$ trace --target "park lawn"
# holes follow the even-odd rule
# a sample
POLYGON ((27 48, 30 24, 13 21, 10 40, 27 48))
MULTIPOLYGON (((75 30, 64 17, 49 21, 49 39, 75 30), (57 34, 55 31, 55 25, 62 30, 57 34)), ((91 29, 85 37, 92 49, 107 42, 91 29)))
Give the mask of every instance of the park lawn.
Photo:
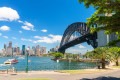
POLYGON ((14 79, 17 80, 54 80, 52 79, 41 79, 37 78, 39 79, 14 79))
POLYGON ((82 74, 91 73, 97 73, 101 72, 112 71, 110 70, 65 70, 61 71, 57 71, 63 73, 78 74, 82 74))
POLYGON ((120 66, 111 66, 114 68, 120 68, 120 66))

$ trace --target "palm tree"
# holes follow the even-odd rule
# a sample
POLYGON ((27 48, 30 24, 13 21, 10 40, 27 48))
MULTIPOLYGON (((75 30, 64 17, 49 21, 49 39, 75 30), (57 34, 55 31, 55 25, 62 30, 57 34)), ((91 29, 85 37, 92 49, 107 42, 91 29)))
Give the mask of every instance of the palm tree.
POLYGON ((111 59, 111 55, 108 51, 109 48, 107 47, 101 47, 97 48, 92 51, 87 52, 87 54, 86 54, 89 58, 94 59, 100 59, 102 64, 102 68, 105 69, 105 61, 106 59, 110 60, 111 59))
POLYGON ((118 60, 120 57, 120 48, 118 47, 112 47, 108 50, 111 52, 113 56, 112 55, 114 62, 115 60, 116 66, 119 66, 118 60))

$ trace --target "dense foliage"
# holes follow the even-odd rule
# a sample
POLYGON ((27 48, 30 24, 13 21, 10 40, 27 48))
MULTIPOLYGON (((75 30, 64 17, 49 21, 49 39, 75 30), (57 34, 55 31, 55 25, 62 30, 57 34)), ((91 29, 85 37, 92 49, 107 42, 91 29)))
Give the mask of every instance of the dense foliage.
POLYGON ((106 60, 111 60, 111 55, 108 51, 109 48, 107 47, 99 47, 101 48, 97 48, 92 51, 86 53, 85 55, 90 58, 93 59, 97 59, 101 60, 103 70, 104 68, 105 70, 105 60, 108 59, 106 60))
POLYGON ((63 57, 63 53, 55 53, 54 57, 57 58, 55 59, 62 58, 63 57))
POLYGON ((109 53, 110 51, 112 53, 113 61, 115 61, 117 67, 119 65, 118 60, 120 57, 120 48, 118 47, 112 47, 109 49, 109 53))
POLYGON ((117 64, 115 65, 118 66, 119 65, 118 61, 120 58, 120 47, 110 47, 112 48, 104 47, 100 47, 98 48, 97 48, 92 51, 87 52, 87 53, 83 56, 88 57, 91 59, 99 59, 100 60, 102 64, 102 67, 104 70, 105 66, 105 62, 106 60, 113 61, 117 64))
POLYGON ((114 40, 112 41, 107 45, 111 46, 112 44, 112 46, 118 43, 119 41, 120 43, 120 0, 77 0, 81 3, 84 2, 86 8, 90 8, 88 7, 92 6, 94 7, 96 11, 91 17, 87 19, 87 26, 92 28, 91 29, 91 31, 92 33, 97 31, 104 30, 105 30, 105 33, 108 34, 116 33, 118 35, 117 40, 114 40), (97 24, 99 26, 101 27, 92 27, 90 26, 95 25, 97 24))

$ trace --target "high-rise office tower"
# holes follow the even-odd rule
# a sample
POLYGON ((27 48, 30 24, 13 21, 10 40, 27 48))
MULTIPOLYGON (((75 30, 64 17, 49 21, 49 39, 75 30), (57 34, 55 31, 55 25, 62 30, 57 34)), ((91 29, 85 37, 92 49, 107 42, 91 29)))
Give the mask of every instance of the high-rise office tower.
POLYGON ((7 55, 9 56, 13 56, 13 52, 12 45, 12 40, 11 42, 10 40, 9 45, 7 49, 7 55))
POLYGON ((22 55, 25 55, 25 45, 22 45, 22 55))
POLYGON ((20 53, 20 47, 17 47, 18 53, 19 55, 20 53))
POLYGON ((44 51, 43 54, 46 54, 46 47, 44 47, 44 51))
POLYGON ((7 44, 5 42, 4 47, 4 49, 7 50, 7 44))
POLYGON ((36 53, 39 57, 40 55, 40 46, 38 44, 36 47, 36 53))
POLYGON ((41 46, 40 53, 42 56, 43 52, 43 46, 41 46))
POLYGON ((33 46, 32 45, 33 54, 36 54, 36 48, 33 46))
POLYGON ((10 41, 9 44, 9 48, 12 48, 12 41, 10 41))
POLYGON ((37 44, 36 49, 40 49, 40 46, 38 45, 37 44))

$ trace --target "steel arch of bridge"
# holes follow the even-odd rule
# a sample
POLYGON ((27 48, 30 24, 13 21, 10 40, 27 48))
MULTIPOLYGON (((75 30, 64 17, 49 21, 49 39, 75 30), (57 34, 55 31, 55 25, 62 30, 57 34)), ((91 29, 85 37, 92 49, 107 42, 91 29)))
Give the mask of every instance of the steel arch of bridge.
POLYGON ((97 37, 97 33, 95 33, 91 34, 90 32, 90 28, 87 27, 86 23, 82 22, 76 22, 78 23, 74 23, 69 26, 68 27, 65 31, 62 38, 60 45, 60 48, 58 50, 59 52, 64 53, 66 52, 64 51, 68 48, 81 43, 86 42, 90 45, 92 45, 93 48, 96 48, 97 46, 97 40, 96 42, 97 37), (74 32, 79 32, 82 36, 79 37, 71 41, 69 41, 70 38, 74 32))

